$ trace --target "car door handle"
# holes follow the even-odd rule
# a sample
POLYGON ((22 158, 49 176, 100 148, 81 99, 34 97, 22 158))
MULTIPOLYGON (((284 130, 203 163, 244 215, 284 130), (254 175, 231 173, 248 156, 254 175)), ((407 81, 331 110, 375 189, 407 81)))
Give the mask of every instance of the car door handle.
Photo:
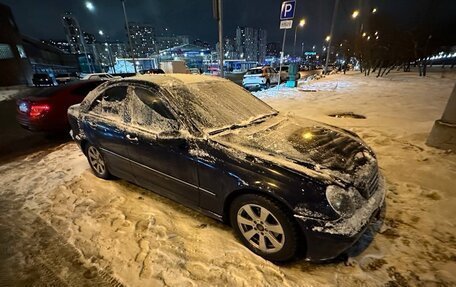
POLYGON ((138 137, 134 136, 132 136, 129 134, 127 134, 126 137, 129 141, 136 142, 138 141, 138 137))
POLYGON ((98 125, 96 123, 89 121, 88 122, 89 126, 93 128, 96 128, 98 125))

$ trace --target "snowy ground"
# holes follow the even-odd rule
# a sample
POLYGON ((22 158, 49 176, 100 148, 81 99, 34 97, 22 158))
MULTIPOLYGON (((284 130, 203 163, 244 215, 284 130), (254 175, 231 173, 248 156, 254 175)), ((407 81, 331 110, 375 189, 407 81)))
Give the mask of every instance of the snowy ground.
POLYGON ((282 112, 287 112, 351 129, 359 134, 377 153, 380 165, 388 183, 387 208, 384 224, 373 238, 368 234, 363 240, 372 241, 367 248, 347 261, 327 264, 311 264, 303 261, 277 266, 252 254, 236 240, 228 227, 145 190, 123 181, 103 181, 92 175, 85 159, 74 144, 67 144, 0 166, 0 176, 3 187, 0 191, 0 283, 23 285, 50 283, 57 285, 132 286, 398 286, 452 286, 456 284, 456 243, 455 212, 456 155, 451 152, 434 149, 423 145, 435 119, 440 117, 455 81, 451 74, 442 79, 438 73, 421 80, 414 74, 396 73, 382 79, 367 78, 357 74, 335 75, 288 90, 279 87, 255 94, 282 112), (333 118, 326 115, 338 112, 352 112, 364 115, 366 119, 333 118))

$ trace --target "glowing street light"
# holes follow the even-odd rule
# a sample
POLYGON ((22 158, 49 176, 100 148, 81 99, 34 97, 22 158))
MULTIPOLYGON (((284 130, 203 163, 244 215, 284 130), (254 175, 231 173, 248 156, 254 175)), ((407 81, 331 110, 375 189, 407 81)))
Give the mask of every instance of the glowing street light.
POLYGON ((296 49, 297 33, 298 26, 299 27, 303 28, 306 23, 306 22, 304 18, 299 21, 299 26, 298 24, 295 28, 294 39, 293 52, 293 56, 296 56, 296 52, 295 54, 296 49))
POLYGON ((100 36, 104 36, 104 32, 101 30, 99 30, 98 33, 100 36))
POLYGON ((85 6, 90 12, 94 12, 95 11, 95 7, 92 2, 88 1, 85 2, 85 6))
POLYGON ((325 41, 328 42, 329 42, 331 38, 328 34, 328 36, 326 36, 325 41))
POLYGON ((365 31, 363 34, 362 32, 362 37, 367 37, 365 36, 367 35, 365 31))
POLYGON ((372 14, 375 14, 377 12, 377 8, 373 8, 372 10, 372 14))
POLYGON ((356 19, 359 15, 360 14, 359 10, 354 10, 351 16, 352 16, 353 19, 356 19))
POLYGON ((367 36, 367 40, 370 40, 371 37, 369 36, 367 36))

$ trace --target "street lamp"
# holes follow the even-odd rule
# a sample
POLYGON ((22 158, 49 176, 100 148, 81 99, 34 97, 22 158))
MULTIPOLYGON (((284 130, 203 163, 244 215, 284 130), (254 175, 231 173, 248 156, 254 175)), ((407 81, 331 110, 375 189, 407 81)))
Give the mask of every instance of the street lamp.
POLYGON ((331 40, 331 36, 329 34, 327 37, 326 35, 325 41, 328 42, 331 40))
POLYGON ((354 20, 355 19, 359 16, 360 13, 359 10, 354 10, 351 16, 354 20))
POLYGON ((295 28, 294 39, 293 52, 293 56, 296 56, 295 49, 296 51, 297 32, 298 27, 299 27, 303 28, 306 23, 305 19, 301 19, 299 22, 299 26, 298 24, 295 28))
POLYGON ((127 33, 129 41, 130 50, 135 74, 137 73, 137 70, 135 62, 134 52, 133 47, 130 30, 128 21, 126 9, 125 4, 125 0, 121 0, 124 16, 127 33))
POLYGON ((375 14, 377 12, 377 8, 373 8, 372 10, 372 14, 375 14))
POLYGON ((362 35, 362 37, 366 37, 367 33, 366 35, 366 32, 363 32, 362 35))
POLYGON ((92 2, 88 1, 86 1, 85 4, 86 8, 91 12, 94 12, 95 11, 95 7, 92 2))
POLYGON ((98 32, 100 36, 104 36, 104 32, 101 30, 98 31, 98 32))

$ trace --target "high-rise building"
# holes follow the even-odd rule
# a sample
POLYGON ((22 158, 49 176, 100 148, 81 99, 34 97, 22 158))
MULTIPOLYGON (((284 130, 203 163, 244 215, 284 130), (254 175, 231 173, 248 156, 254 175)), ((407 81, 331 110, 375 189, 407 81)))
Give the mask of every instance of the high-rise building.
POLYGON ((96 39, 95 35, 92 34, 87 32, 83 32, 84 40, 86 44, 94 44, 96 43, 96 39))
POLYGON ((236 42, 235 44, 237 53, 241 59, 245 59, 251 61, 256 61, 261 63, 265 60, 266 52, 267 34, 266 30, 262 29, 258 29, 249 27, 237 27, 236 32, 236 42))
MULTIPOLYGON (((227 59, 238 59, 239 57, 236 51, 235 39, 229 37, 225 37, 224 40, 224 58, 227 59)), ((219 49, 219 43, 217 43, 216 46, 216 50, 218 53, 219 49)))
POLYGON ((135 57, 145 58, 152 57, 157 52, 155 36, 154 29, 150 24, 143 23, 129 22, 129 28, 131 36, 133 51, 135 57))
POLYGON ((189 36, 185 35, 175 35, 171 36, 159 36, 156 38, 157 48, 160 51, 172 48, 173 47, 190 44, 189 43, 189 36))
POLYGON ((267 43, 266 53, 266 57, 267 56, 279 57, 281 49, 280 44, 279 42, 269 42, 271 43, 267 43))
POLYGON ((55 47, 66 53, 71 53, 70 46, 68 42, 64 40, 56 40, 50 39, 48 40, 41 40, 42 43, 45 44, 55 47))
POLYGON ((82 36, 82 32, 80 28, 79 24, 77 20, 70 12, 66 12, 63 17, 62 20, 63 25, 66 37, 69 44, 71 53, 80 54, 84 52, 84 40, 82 36))

